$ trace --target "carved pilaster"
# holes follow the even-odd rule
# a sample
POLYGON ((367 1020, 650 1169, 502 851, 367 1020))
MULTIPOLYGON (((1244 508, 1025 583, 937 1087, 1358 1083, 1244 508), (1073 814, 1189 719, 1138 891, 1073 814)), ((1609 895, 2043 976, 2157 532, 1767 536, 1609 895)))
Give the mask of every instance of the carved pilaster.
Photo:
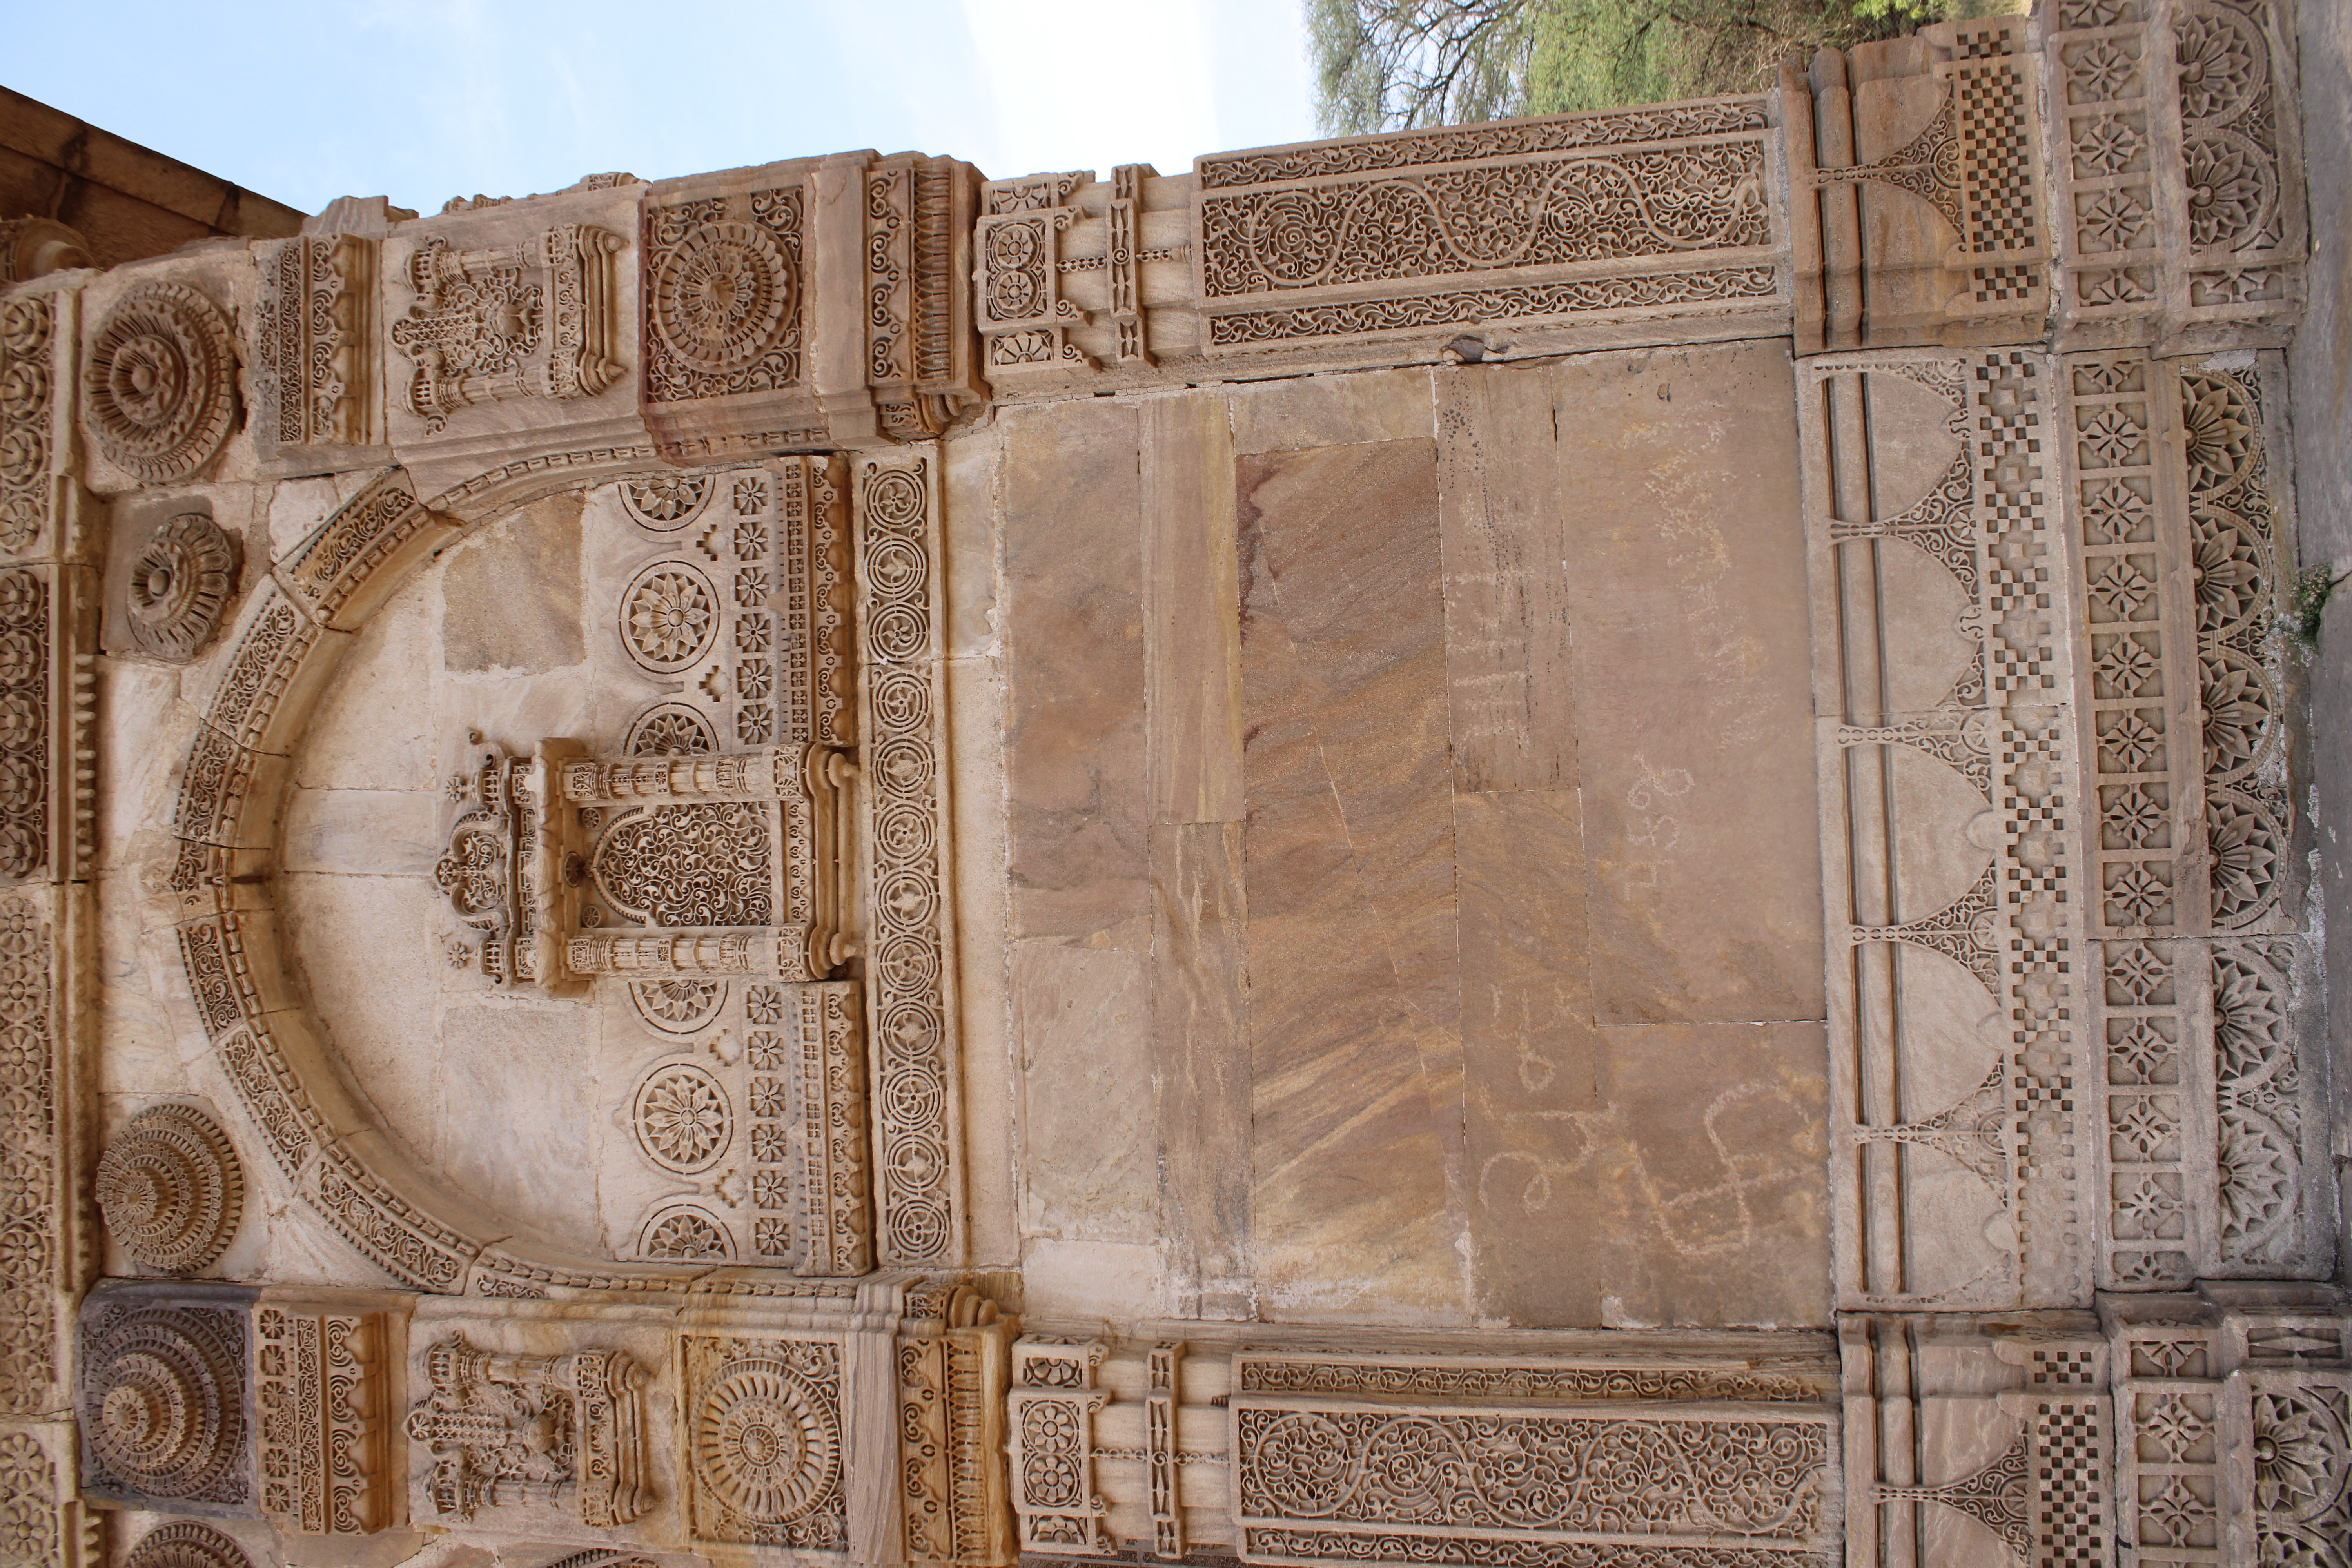
POLYGON ((1018 1518, 1022 1550, 1105 1556, 1118 1544, 1106 1529, 1107 1504, 1096 1489, 1093 1479, 1095 1419, 1111 1396, 1095 1388, 1095 1373, 1109 1350, 1106 1343, 1025 1336, 1012 1347, 1013 1387, 1005 1398, 1013 1509, 1018 1518))
POLYGON ((351 1296, 339 1300, 274 1289, 254 1309, 256 1419, 259 1458, 260 1507, 286 1530, 311 1535, 366 1535, 398 1522, 405 1511, 396 1408, 401 1320, 384 1300, 351 1296))
POLYGON ((1005 1406, 1013 1326, 1000 1320, 996 1305, 962 1286, 941 1291, 910 1291, 897 1348, 898 1437, 904 1548, 910 1563, 953 1568, 993 1568, 1016 1552, 1007 1486, 1005 1406))

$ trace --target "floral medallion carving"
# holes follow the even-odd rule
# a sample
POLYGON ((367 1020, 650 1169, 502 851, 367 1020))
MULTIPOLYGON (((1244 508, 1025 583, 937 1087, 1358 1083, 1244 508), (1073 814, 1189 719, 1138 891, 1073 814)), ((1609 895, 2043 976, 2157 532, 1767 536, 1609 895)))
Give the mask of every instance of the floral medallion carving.
POLYGON ((734 1111, 725 1089, 709 1071, 693 1063, 671 1063, 657 1068, 644 1079, 635 1094, 632 1120, 641 1147, 650 1159, 666 1169, 686 1173, 706 1170, 728 1151, 733 1138, 734 1111))
POLYGON ((128 1503, 160 1500, 241 1507, 251 1501, 245 1391, 247 1331, 243 1308, 182 1303, 151 1304, 119 1297, 87 1307, 82 1323, 79 1409, 84 1452, 85 1489, 128 1503))
POLYGON ((711 476, 699 474, 664 474, 624 482, 619 490, 624 510, 634 521, 652 531, 665 532, 682 528, 700 515, 715 491, 711 476))
POLYGON ((195 1521, 181 1521, 165 1524, 142 1537, 125 1561, 126 1568, 254 1568, 252 1561, 237 1542, 215 1528, 195 1521))
POLYGON ((59 1534, 55 1505, 57 1469, 38 1441, 26 1434, 16 1433, 0 1437, 0 1562, 46 1564, 56 1561, 59 1534))
POLYGON ((687 1342, 694 1532, 701 1539, 835 1551, 846 1544, 845 1462, 841 1403, 841 1349, 825 1341, 734 1341, 692 1338, 687 1342))
POLYGON ((631 982, 628 988, 631 1000, 639 1016, 651 1027, 667 1034, 686 1035, 698 1032, 716 1020, 727 1002, 729 987, 726 982, 670 977, 656 980, 631 982))
POLYGON ((724 377, 757 363, 797 309, 798 281, 793 262, 762 227, 738 222, 704 223, 688 231, 665 256, 653 275, 652 321, 664 344, 688 369, 704 375, 724 377))
POLYGON ((161 1105, 142 1111, 113 1137, 100 1163, 93 1189, 110 1232, 139 1264, 164 1273, 191 1273, 205 1268, 226 1249, 241 1218, 244 1182, 240 1163, 227 1137, 209 1117, 189 1105, 161 1105))
POLYGON ((156 282, 132 289, 110 310, 96 334, 85 375, 85 397, 93 440, 109 461, 146 483, 163 483, 192 474, 215 455, 231 432, 236 414, 236 363, 228 324, 218 309, 191 287, 156 282))
POLYGON ((733 1257, 733 1248, 724 1226, 710 1214, 692 1205, 680 1205, 663 1209, 648 1220, 639 1239, 639 1257, 660 1262, 705 1262, 728 1260, 733 1257))
POLYGON ((636 664, 652 672, 668 674, 689 668, 710 649, 719 626, 719 597, 707 576, 689 563, 665 560, 643 569, 625 589, 621 598, 620 628, 624 646, 636 664))
POLYGON ((173 516, 163 524, 132 563, 126 591, 127 621, 136 644, 146 652, 176 662, 187 662, 213 637, 236 587, 241 554, 238 543, 206 515, 190 512, 173 516))
POLYGON ((709 721, 683 703, 664 703, 647 710, 633 723, 625 741, 624 751, 631 756, 670 756, 707 754, 719 751, 717 735, 709 721))

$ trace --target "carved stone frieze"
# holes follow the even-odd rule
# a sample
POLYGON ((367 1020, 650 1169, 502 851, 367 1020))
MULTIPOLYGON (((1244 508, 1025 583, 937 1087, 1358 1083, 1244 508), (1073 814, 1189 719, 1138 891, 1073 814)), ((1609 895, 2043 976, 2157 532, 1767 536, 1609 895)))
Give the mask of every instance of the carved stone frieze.
POLYGON ((318 447, 359 447, 380 444, 383 438, 378 339, 377 240, 349 235, 297 237, 263 248, 257 256, 261 294, 256 321, 257 444, 266 455, 298 456, 300 448, 318 447))
POLYGON ((91 574, 83 569, 60 565, 0 569, 0 699, 11 719, 0 731, 0 882, 69 881, 87 876, 95 853, 97 678, 95 669, 96 607, 91 574))
POLYGON ((653 1501, 642 1402, 646 1373, 625 1351, 584 1351, 561 1355, 508 1354, 487 1351, 457 1333, 436 1342, 423 1355, 422 1369, 430 1389, 412 1405, 404 1428, 432 1458, 425 1490, 441 1517, 468 1521, 482 1510, 528 1502, 570 1503, 592 1529, 623 1525, 641 1516, 653 1501))
POLYGON ((61 500, 58 474, 62 458, 58 416, 59 347, 70 331, 60 330, 59 313, 70 323, 77 296, 23 294, 0 301, 0 552, 13 555, 38 553, 44 546, 55 547, 61 500))
POLYGON ((92 1293, 79 1321, 76 1406, 81 1427, 83 1490, 93 1496, 133 1506, 248 1514, 256 1506, 249 1408, 249 1289, 189 1296, 133 1287, 116 1287, 92 1293))
POLYGON ((1017 1551, 1007 1494, 1005 1406, 1013 1327, 1001 1320, 996 1304, 966 1287, 954 1287, 940 1293, 910 1291, 897 1345, 900 1502, 907 1554, 913 1563, 976 1568, 1003 1562, 1017 1551))
POLYGON ((362 1300, 305 1300, 289 1292, 266 1298, 255 1310, 255 1399, 261 1509, 289 1530, 310 1535, 367 1535, 398 1521, 403 1490, 394 1463, 395 1403, 394 1318, 362 1300))
POLYGON ((163 1273, 194 1273, 207 1267, 226 1249, 242 1217, 245 1184, 241 1165, 227 1137, 208 1115, 190 1105, 166 1104, 143 1110, 113 1136, 99 1163, 92 1191, 110 1233, 137 1263, 163 1273))
POLYGON ((2117 1439, 2110 1403, 2108 1344, 2088 1313, 2066 1312, 1987 1321, 1969 1314, 1841 1315, 1840 1334, 1844 1384, 1846 1562, 1871 1566, 1914 1562, 2110 1563, 2120 1538, 2114 1505, 2117 1439))
POLYGON ((112 304, 96 328, 83 369, 84 418, 93 443, 107 461, 142 483, 159 484, 189 478, 216 456, 236 426, 236 363, 230 329, 219 308, 197 289, 180 282, 139 284, 112 304))
POLYGON ((873 1100, 879 1122, 877 1205, 877 1261, 884 1265, 944 1264, 961 1258, 962 1245, 956 1166, 961 1134, 953 1002, 946 780, 942 764, 944 700, 939 611, 942 562, 931 458, 927 453, 906 464, 861 464, 856 515, 865 773, 863 832, 872 884, 866 901, 872 922, 866 964, 867 1016, 877 1041, 873 1100))
POLYGON ((809 1338, 740 1339, 689 1335, 682 1342, 692 1531, 699 1540, 815 1551, 841 1551, 848 1548, 848 1435, 843 1388, 844 1347, 838 1341, 809 1338))

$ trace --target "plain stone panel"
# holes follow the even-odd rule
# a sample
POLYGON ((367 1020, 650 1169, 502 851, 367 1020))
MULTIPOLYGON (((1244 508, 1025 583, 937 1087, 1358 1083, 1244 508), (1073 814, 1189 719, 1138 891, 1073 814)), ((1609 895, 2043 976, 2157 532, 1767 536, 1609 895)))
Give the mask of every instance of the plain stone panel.
POLYGON ((1244 459, 1239 480, 1245 785, 1248 811, 1243 843, 1247 931, 1256 1287, 1264 1316, 1445 1321, 1462 1311, 1461 1070, 1440 592, 1432 444, 1412 440, 1244 459))
MULTIPOLYGON (((1025 1233, 1072 1239, 1149 1241, 1157 1234, 1160 1204, 1152 1089, 1150 960, 1143 952, 1077 946, 1049 940, 1022 939, 1014 942, 1011 970, 1014 1037, 1022 1076, 1020 1168, 1024 1173, 1020 1217, 1025 1233)), ((1148 933, 1138 924, 1136 947, 1148 943, 1148 933)))
POLYGON ((290 790, 279 832, 280 852, 287 870, 428 877, 446 847, 437 798, 421 792, 307 789, 298 786, 290 790))
POLYGON ((1344 373, 1271 380, 1230 390, 1234 451, 1245 455, 1416 438, 1428 439, 1435 433, 1429 373, 1426 369, 1408 368, 1388 371, 1344 373))
POLYGON ((1548 789, 1572 784, 1575 776, 1574 694, 1563 510, 1575 501, 1557 486, 1559 430, 1549 372, 1538 366, 1470 365, 1435 373, 1448 673, 1455 788, 1465 791, 1548 789))
POLYGON ((1151 401, 1139 409, 1145 565, 1148 744, 1152 819, 1155 823, 1234 822, 1243 816, 1234 465, 1225 400, 1206 394, 1151 401))
POLYGON ((440 660, 438 575, 429 573, 373 616, 354 637, 333 683, 322 693, 296 757, 295 782, 309 788, 427 790, 435 787, 441 773, 434 689, 440 660))
POLYGON ((1596 1014, 1601 1023, 1821 1019, 1824 1009, 1806 579, 1800 521, 1793 380, 1785 345, 1778 341, 1673 353, 1589 356, 1557 369, 1560 493, 1576 498, 1565 517, 1596 1014))
POLYGON ((1181 1316, 1244 1317, 1252 1316, 1249 1270, 1252 1077, 1246 1021, 1246 895, 1243 880, 1241 825, 1235 823, 1160 825, 1152 829, 1154 1057, 1162 1189, 1160 1227, 1168 1254, 1172 1310, 1181 1316))
POLYGON ((593 1115, 546 1115, 546 1107, 579 1103, 583 1087, 594 1081, 597 1053, 593 1010, 573 1003, 501 999, 452 1002, 441 1020, 441 1037, 456 1047, 442 1052, 438 1116, 441 1150, 436 1169, 460 1192, 560 1245, 590 1253, 600 1249, 602 1228, 596 1210, 599 1122, 593 1115))
POLYGON ((451 672, 539 672, 579 663, 586 654, 583 626, 582 499, 577 493, 537 500, 471 537, 451 554, 443 588, 444 663, 451 672))
POLYGON ((1147 914, 1143 606, 1136 408, 1089 400, 1013 412, 1006 416, 1006 500, 1003 519, 1007 672, 1005 744, 1013 929, 1018 936, 1084 938, 1147 914))

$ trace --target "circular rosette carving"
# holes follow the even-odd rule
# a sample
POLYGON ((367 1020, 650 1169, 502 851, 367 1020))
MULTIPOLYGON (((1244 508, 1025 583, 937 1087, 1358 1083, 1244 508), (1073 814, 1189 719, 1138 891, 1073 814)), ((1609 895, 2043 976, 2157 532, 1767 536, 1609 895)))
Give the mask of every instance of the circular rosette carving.
POLYGON ((828 1403, 800 1372, 780 1361, 763 1357, 730 1362, 705 1387, 694 1431, 694 1462, 700 1483, 716 1501, 740 1518, 758 1524, 780 1525, 800 1519, 833 1498, 841 1472, 841 1438, 837 1418, 828 1403))
POLYGON ((2202 500, 2227 490, 2252 469, 2255 453, 2255 414, 2242 385, 2225 375, 2183 377, 2185 451, 2191 486, 2202 500))
POLYGON ((2240 778, 2266 761, 2273 742, 2278 700, 2270 680, 2261 668, 2231 647, 2217 647, 2200 660, 2200 694, 2204 713, 2205 769, 2210 782, 2221 783, 2240 778))
POLYGON ((126 1568, 254 1568, 251 1560, 235 1540, 206 1524, 183 1521, 165 1524, 142 1538, 125 1561, 126 1568))
POLYGON ((1029 318, 1038 313, 1043 298, 1042 220, 1026 220, 996 226, 987 238, 990 319, 998 321, 1015 321, 1029 318))
POLYGON ((211 1312, 171 1307, 128 1310, 85 1338, 80 1425, 94 1458, 121 1489, 149 1497, 212 1501, 242 1501, 245 1489, 236 1472, 245 1448, 242 1406, 243 1345, 211 1312))
POLYGON ((2194 12, 2177 22, 2178 81, 2183 118, 2203 121, 2229 115, 2245 107, 2267 79, 2267 52, 2252 20, 2217 7, 2194 12))
POLYGON ((639 1256, 651 1260, 668 1262, 723 1261, 733 1257, 733 1247, 724 1227, 708 1212, 689 1205, 667 1208, 654 1215, 646 1224, 639 1244, 639 1256))
POLYGON ((2252 1458, 2256 1505, 2264 1519, 2264 1548, 2285 1547, 2273 1561, 2284 1563, 2322 1563, 2330 1561, 2297 1526, 2316 1526, 2312 1534, 2323 1538, 2331 1526, 2342 1527, 2341 1503, 2352 1487, 2352 1432, 2347 1430, 2342 1405, 2319 1388, 2267 1389, 2255 1394, 2252 1404, 2252 1458))
POLYGON ((716 1020, 727 1001, 728 988, 726 983, 672 977, 655 980, 631 982, 628 988, 633 1005, 646 1025, 664 1033, 685 1035, 698 1032, 716 1020))
POLYGON ((2252 923, 2275 907, 2278 879, 2288 847, 2273 815, 2236 792, 2218 792, 2210 797, 2208 826, 2213 920, 2219 926, 2234 931, 2252 923))
POLYGON ((232 429, 236 409, 235 363, 228 326, 218 309, 194 289, 175 283, 153 283, 131 290, 107 315, 94 338, 84 382, 92 437, 109 462, 149 483, 165 482, 190 475, 216 455, 232 429))
POLYGON ((637 524, 656 532, 673 531, 691 522, 705 510, 715 489, 710 476, 699 474, 663 474, 623 482, 619 491, 624 510, 637 524))
POLYGON ((207 1267, 226 1248, 241 1217, 244 1179, 233 1145, 218 1126, 199 1110, 183 1105, 162 1105, 140 1112, 109 1142, 95 1176, 95 1195, 109 1231, 138 1264, 164 1273, 191 1273, 207 1267))
POLYGON ((731 1142, 734 1118, 731 1104, 722 1086, 709 1071, 691 1063, 674 1063, 656 1068, 641 1083, 635 1098, 633 1120, 640 1147, 657 1164, 671 1171, 688 1173, 707 1169, 726 1152, 731 1142))
POLYGON ((871 525, 900 532, 920 532, 925 509, 924 487, 919 478, 904 469, 868 469, 864 497, 866 521, 871 525))
POLYGON ((775 343, 796 310, 798 281, 790 260, 764 230, 751 225, 722 222, 703 225, 688 233, 663 262, 653 279, 651 312, 656 331, 679 360, 706 374, 722 375, 747 368, 775 343))
POLYGON ((695 665, 712 646, 719 626, 719 597, 707 576, 688 563, 664 560, 644 568, 622 595, 619 630, 625 647, 637 664, 654 673, 676 673, 695 665))
POLYGON ((624 752, 634 756, 671 756, 707 754, 719 751, 716 733, 709 722, 686 704, 666 703, 648 710, 633 723, 625 741, 624 752))
POLYGON ((2257 531, 2227 512, 2199 520, 2192 566, 2200 635, 2210 639, 2224 638, 2238 631, 2263 608, 2268 597, 2269 551, 2257 531))
POLYGON ((234 589, 240 558, 237 543, 208 516, 186 512, 169 519, 132 563, 126 587, 127 620, 134 639, 144 651, 179 663, 191 659, 215 635, 234 589))
POLYGON ((2200 248, 2219 247, 2236 248, 2273 241, 2277 226, 2278 187, 2273 159, 2248 139, 2233 132, 2218 132, 2189 141, 2183 150, 2183 171, 2191 245, 2200 248))

